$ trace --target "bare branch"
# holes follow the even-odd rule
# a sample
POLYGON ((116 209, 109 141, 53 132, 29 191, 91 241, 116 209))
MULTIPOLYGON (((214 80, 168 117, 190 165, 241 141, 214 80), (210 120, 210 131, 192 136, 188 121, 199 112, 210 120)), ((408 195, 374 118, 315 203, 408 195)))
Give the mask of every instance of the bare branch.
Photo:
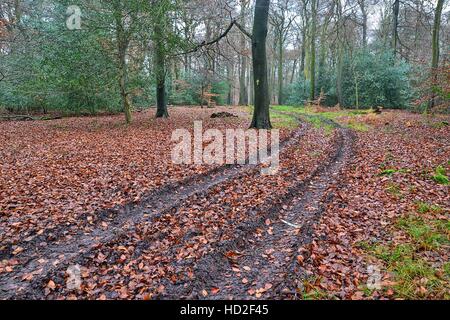
POLYGON ((249 38, 252 39, 252 37, 253 37, 251 33, 244 28, 241 24, 236 21, 234 21, 234 23, 239 30, 245 35, 249 38))
POLYGON ((230 24, 225 31, 216 38, 215 39, 208 42, 204 41, 196 46, 192 49, 188 51, 176 54, 171 56, 172 57, 194 53, 201 49, 201 48, 210 46, 219 42, 229 34, 229 33, 235 25, 247 36, 251 39, 252 35, 247 31, 235 20, 233 20, 230 24))

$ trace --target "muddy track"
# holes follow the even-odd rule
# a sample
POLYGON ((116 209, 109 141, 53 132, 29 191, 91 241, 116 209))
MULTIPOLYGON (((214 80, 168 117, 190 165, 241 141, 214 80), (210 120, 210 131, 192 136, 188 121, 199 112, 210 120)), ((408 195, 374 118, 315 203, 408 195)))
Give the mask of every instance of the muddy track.
POLYGON ((333 185, 337 183, 339 174, 352 155, 353 134, 348 130, 339 128, 339 137, 335 151, 330 157, 328 162, 319 166, 307 179, 289 189, 284 197, 269 207, 265 206, 259 210, 259 218, 251 222, 247 222, 239 227, 235 239, 217 244, 213 253, 202 258, 197 264, 194 270, 195 279, 189 282, 173 284, 166 282, 166 292, 159 299, 204 299, 202 291, 219 290, 217 294, 208 296, 207 299, 247 299, 252 298, 281 299, 286 295, 291 295, 296 290, 291 287, 294 283, 292 276, 298 268, 296 260, 299 247, 309 242, 312 234, 313 227, 320 217, 326 203, 333 197, 327 190, 333 185), (229 252, 234 252, 230 257, 229 252))
MULTIPOLYGON (((189 178, 179 183, 170 184, 147 195, 140 203, 127 205, 99 212, 92 231, 87 233, 78 232, 74 235, 67 235, 63 230, 68 228, 65 224, 52 233, 58 236, 52 242, 42 246, 38 245, 44 239, 37 238, 30 242, 24 242, 16 245, 22 246, 25 250, 16 257, 21 263, 16 267, 17 272, 0 274, 0 299, 19 299, 28 298, 37 299, 45 297, 39 289, 43 281, 48 278, 49 274, 59 270, 67 269, 69 265, 81 260, 100 244, 109 243, 127 233, 132 231, 135 225, 144 220, 151 221, 177 208, 186 200, 191 197, 206 194, 213 188, 229 180, 234 179, 252 170, 258 170, 258 166, 250 165, 228 165, 219 167, 200 175, 189 178), (31 282, 22 280, 26 275, 34 275, 31 282), (101 222, 106 222, 107 226, 102 225, 101 222)), ((296 142, 304 133, 308 126, 302 125, 280 144, 280 149, 286 148, 296 142)), ((2 259, 11 258, 11 252, 3 253, 2 259)))

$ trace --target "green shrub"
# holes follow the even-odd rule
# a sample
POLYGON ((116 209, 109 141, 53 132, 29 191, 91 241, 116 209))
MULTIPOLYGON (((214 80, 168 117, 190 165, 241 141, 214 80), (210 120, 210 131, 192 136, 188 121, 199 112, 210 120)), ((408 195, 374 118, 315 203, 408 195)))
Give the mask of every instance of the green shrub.
POLYGON ((434 181, 438 183, 439 184, 445 185, 449 185, 450 182, 448 177, 447 177, 445 168, 442 166, 440 166, 436 168, 435 173, 432 177, 434 181))

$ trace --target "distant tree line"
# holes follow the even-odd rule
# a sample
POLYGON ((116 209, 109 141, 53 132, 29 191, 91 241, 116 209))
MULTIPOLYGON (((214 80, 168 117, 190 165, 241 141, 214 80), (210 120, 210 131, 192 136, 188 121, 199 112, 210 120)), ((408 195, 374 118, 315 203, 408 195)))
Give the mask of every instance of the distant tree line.
MULTIPOLYGON (((81 14, 81 30, 69 30, 66 24, 72 0, 4 0, 0 5, 0 107, 11 112, 24 113, 57 111, 68 114, 108 112, 124 112, 127 123, 132 121, 132 109, 157 106, 156 117, 169 117, 168 105, 203 105, 205 93, 211 94, 217 105, 253 105, 267 113, 268 104, 304 105, 322 95, 325 105, 352 108, 368 108, 373 107, 426 109, 449 104, 447 72, 449 64, 449 12, 446 1, 396 0, 193 0, 119 0, 77 1, 81 14)), ((270 120, 260 116, 254 120, 256 126, 270 127, 270 120)))

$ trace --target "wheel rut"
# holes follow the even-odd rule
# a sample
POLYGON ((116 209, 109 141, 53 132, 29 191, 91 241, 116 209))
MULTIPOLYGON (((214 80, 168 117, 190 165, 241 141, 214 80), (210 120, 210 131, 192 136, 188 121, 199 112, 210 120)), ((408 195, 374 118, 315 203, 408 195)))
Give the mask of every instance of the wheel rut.
POLYGON ((258 220, 242 226, 233 240, 217 244, 214 252, 201 259, 197 264, 194 270, 194 280, 189 282, 174 284, 166 283, 167 288, 165 293, 158 298, 165 299, 183 298, 188 299, 205 299, 204 289, 208 292, 214 291, 215 295, 207 295, 207 299, 279 299, 293 292, 290 276, 293 272, 293 268, 298 267, 296 263, 299 247, 309 242, 313 231, 313 227, 320 217, 326 203, 334 196, 327 190, 338 182, 339 175, 352 155, 353 134, 350 130, 339 128, 339 137, 335 151, 330 157, 328 162, 319 166, 307 179, 292 187, 280 201, 268 209, 265 207, 261 212, 258 220))
MULTIPOLYGON (((139 203, 122 206, 100 212, 98 218, 92 231, 87 233, 81 232, 67 236, 62 230, 64 226, 54 233, 59 235, 55 240, 42 246, 39 236, 33 241, 17 244, 25 249, 15 258, 19 260, 19 264, 14 272, 0 274, 0 299, 44 298, 42 292, 38 289, 47 276, 56 270, 65 269, 76 261, 82 256, 86 255, 100 244, 110 242, 124 234, 132 231, 134 226, 144 220, 150 221, 182 205, 184 201, 191 197, 207 193, 213 188, 227 181, 238 177, 246 172, 259 169, 254 165, 226 165, 214 169, 204 174, 189 178, 179 183, 169 184, 149 194, 139 203), (105 222, 108 227, 103 227, 105 222)), ((304 133, 307 128, 306 125, 302 125, 280 144, 281 149, 288 147, 297 141, 304 133)), ((2 259, 12 258, 10 250, 1 254, 2 259)))

